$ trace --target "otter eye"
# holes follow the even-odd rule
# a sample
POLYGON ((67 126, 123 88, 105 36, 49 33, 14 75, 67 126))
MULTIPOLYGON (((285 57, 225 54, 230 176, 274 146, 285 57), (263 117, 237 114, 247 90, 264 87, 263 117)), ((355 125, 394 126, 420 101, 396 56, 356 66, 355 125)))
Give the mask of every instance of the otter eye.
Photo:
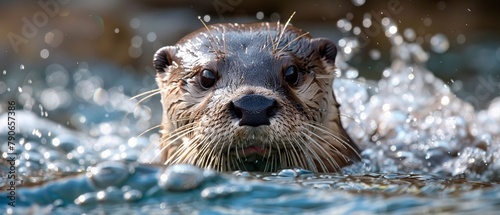
POLYGON ((287 68, 285 72, 284 77, 287 83, 291 85, 295 85, 298 83, 299 79, 299 71, 297 67, 298 66, 292 65, 287 68))
POLYGON ((199 82, 202 87, 206 89, 210 88, 211 87, 215 84, 216 80, 215 74, 211 70, 205 69, 200 73, 200 75, 199 82))

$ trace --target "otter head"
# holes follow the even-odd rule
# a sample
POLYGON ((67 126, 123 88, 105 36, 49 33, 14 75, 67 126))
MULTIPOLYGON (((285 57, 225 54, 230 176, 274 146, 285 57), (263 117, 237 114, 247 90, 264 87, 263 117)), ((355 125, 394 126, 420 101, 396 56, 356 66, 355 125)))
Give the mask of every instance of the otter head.
POLYGON ((175 45, 162 48, 156 53, 154 59, 163 110, 161 148, 162 161, 166 164, 187 163, 220 171, 243 170, 270 171, 290 167, 301 167, 320 172, 333 172, 359 158, 358 150, 342 128, 338 108, 332 89, 336 48, 332 42, 326 39, 312 38, 306 33, 295 27, 269 23, 257 23, 255 24, 216 24, 189 34, 175 45))

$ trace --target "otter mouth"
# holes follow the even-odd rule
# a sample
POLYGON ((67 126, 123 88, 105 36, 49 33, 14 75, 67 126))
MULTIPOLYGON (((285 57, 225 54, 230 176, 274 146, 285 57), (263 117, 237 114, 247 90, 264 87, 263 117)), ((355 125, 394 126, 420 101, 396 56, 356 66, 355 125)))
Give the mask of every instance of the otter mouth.
POLYGON ((280 165, 278 160, 274 159, 271 155, 274 154, 275 149, 272 148, 253 145, 241 149, 235 150, 236 157, 238 160, 235 170, 236 169, 247 171, 258 171, 262 172, 275 171, 280 165))
POLYGON ((269 152, 269 148, 265 148, 260 146, 251 145, 251 146, 241 149, 243 150, 238 150, 237 152, 239 156, 259 155, 263 156, 267 153, 269 152))

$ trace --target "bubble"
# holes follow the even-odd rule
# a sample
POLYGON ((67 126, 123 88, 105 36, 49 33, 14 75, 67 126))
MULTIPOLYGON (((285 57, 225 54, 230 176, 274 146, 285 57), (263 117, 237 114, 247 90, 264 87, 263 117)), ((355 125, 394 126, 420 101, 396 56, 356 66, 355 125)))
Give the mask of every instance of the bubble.
POLYGON ((349 54, 351 53, 352 49, 350 46, 346 46, 344 49, 344 53, 349 54))
POLYGON ((393 38, 392 42, 393 41, 395 45, 401 45, 403 42, 403 37, 401 35, 397 35, 393 38))
POLYGON ((47 44, 53 47, 57 47, 63 42, 64 38, 64 33, 59 30, 55 29, 45 34, 44 40, 46 44, 47 44))
POLYGON ((392 73, 390 69, 385 69, 382 74, 384 77, 389 77, 391 74, 392 73))
POLYGON ((388 17, 384 17, 381 22, 383 26, 388 26, 391 22, 391 21, 388 17))
POLYGON ((354 35, 358 35, 361 34, 361 29, 358 27, 354 27, 353 29, 353 33, 354 35))
POLYGON ((432 19, 428 17, 426 17, 423 21, 424 26, 428 27, 432 25, 432 19))
POLYGON ((458 44, 464 44, 466 40, 466 39, 465 35, 461 34, 459 34, 456 39, 458 44))
POLYGON ((353 13, 347 13, 346 16, 347 20, 352 20, 354 17, 353 13))
POLYGON ((138 36, 134 36, 131 40, 131 45, 136 48, 142 47, 141 46, 143 42, 143 41, 142 37, 138 36))
POLYGON ((375 60, 379 60, 381 56, 381 54, 379 50, 377 49, 373 49, 369 51, 369 55, 371 59, 375 60))
POLYGON ((416 33, 415 33, 414 29, 410 28, 408 28, 404 30, 403 34, 405 38, 407 41, 411 42, 415 41, 416 37, 416 33))
POLYGON ((45 79, 47 83, 50 87, 65 87, 68 85, 69 81, 69 76, 65 68, 62 66, 58 64, 51 64, 46 68, 45 75, 45 79))
POLYGON ((135 29, 139 28, 141 24, 139 19, 137 18, 133 18, 130 22, 130 27, 135 29))
POLYGON ((350 31, 352 29, 352 25, 350 21, 346 19, 341 19, 337 21, 337 26, 341 31, 345 33, 346 32, 350 31))
POLYGON ((210 15, 204 15, 203 18, 204 22, 209 22, 211 19, 210 15))
POLYGON ((443 53, 447 51, 449 47, 449 43, 447 38, 445 35, 441 34, 437 34, 432 37, 430 42, 431 44, 431 48, 434 52, 439 53, 443 53))
POLYGON ((443 96, 441 99, 441 104, 444 105, 448 105, 450 102, 450 98, 447 96, 443 96))
POLYGON ((275 22, 275 21, 279 21, 280 19, 280 14, 275 12, 271 14, 270 17, 270 21, 275 22))
POLYGON ((137 190, 132 190, 125 192, 123 195, 124 200, 128 202, 134 202, 139 200, 142 199, 143 195, 141 191, 137 190))
POLYGON ((120 31, 120 29, 119 28, 115 28, 114 31, 115 33, 119 33, 120 31))
POLYGON ((101 88, 98 88, 95 92, 93 96, 93 99, 96 104, 100 105, 104 105, 109 99, 109 97, 107 91, 101 88))
POLYGON ((149 32, 147 35, 147 39, 149 42, 153 42, 156 41, 157 37, 156 33, 154 32, 149 32))
POLYGON ((52 88, 48 88, 50 89, 43 90, 40 96, 41 104, 48 110, 54 110, 60 107, 60 106, 67 105, 69 104, 70 96, 69 94, 63 91, 56 90, 52 88))
POLYGON ((123 163, 114 161, 107 161, 98 164, 95 166, 90 168, 88 175, 89 175, 90 180, 95 187, 100 188, 106 188, 106 187, 119 184, 126 180, 129 176, 131 171, 127 165, 123 163))
POLYGON ((388 37, 390 37, 397 33, 398 30, 397 27, 398 26, 392 25, 390 26, 389 26, 385 32, 385 35, 388 37))
POLYGON ((262 20, 264 17, 264 13, 262 11, 258 11, 260 12, 257 12, 256 17, 257 19, 262 20))
POLYGON ((361 6, 367 1, 363 0, 351 0, 354 5, 357 6, 361 6))
POLYGON ((437 4, 437 8, 440 10, 444 10, 446 7, 446 2, 444 1, 439 1, 437 4))
POLYGON ((42 49, 40 53, 41 58, 46 59, 48 58, 50 53, 49 52, 47 49, 42 49))
POLYGON ((136 47, 130 46, 128 52, 130 57, 135 58, 139 58, 142 54, 142 49, 140 47, 136 47))
POLYGON ((369 13, 365 13, 363 17, 363 19, 362 23, 363 27, 368 28, 372 25, 371 16, 369 13))
POLYGON ((169 167, 159 176, 158 185, 165 190, 172 191, 185 191, 194 189, 200 186, 204 182, 205 178, 203 174, 203 170, 202 170, 197 167, 185 164, 177 164, 169 167))
POLYGON ((359 75, 359 73, 357 69, 352 68, 348 70, 347 70, 345 74, 346 74, 346 77, 350 79, 354 79, 358 77, 359 75))

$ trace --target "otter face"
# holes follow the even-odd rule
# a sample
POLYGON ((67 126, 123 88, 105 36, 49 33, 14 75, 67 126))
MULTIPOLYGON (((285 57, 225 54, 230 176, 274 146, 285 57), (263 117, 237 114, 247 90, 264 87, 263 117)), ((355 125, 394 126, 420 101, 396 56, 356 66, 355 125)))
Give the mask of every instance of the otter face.
POLYGON ((165 164, 186 163, 222 171, 242 170, 257 171, 275 171, 280 168, 301 167, 320 172, 333 172, 359 158, 358 150, 342 128, 339 117, 338 106, 332 90, 336 52, 336 47, 331 41, 324 39, 314 39, 297 28, 269 23, 257 23, 255 24, 216 24, 189 34, 175 45, 162 48, 156 53, 154 60, 163 108, 161 150, 162 160, 165 164))

